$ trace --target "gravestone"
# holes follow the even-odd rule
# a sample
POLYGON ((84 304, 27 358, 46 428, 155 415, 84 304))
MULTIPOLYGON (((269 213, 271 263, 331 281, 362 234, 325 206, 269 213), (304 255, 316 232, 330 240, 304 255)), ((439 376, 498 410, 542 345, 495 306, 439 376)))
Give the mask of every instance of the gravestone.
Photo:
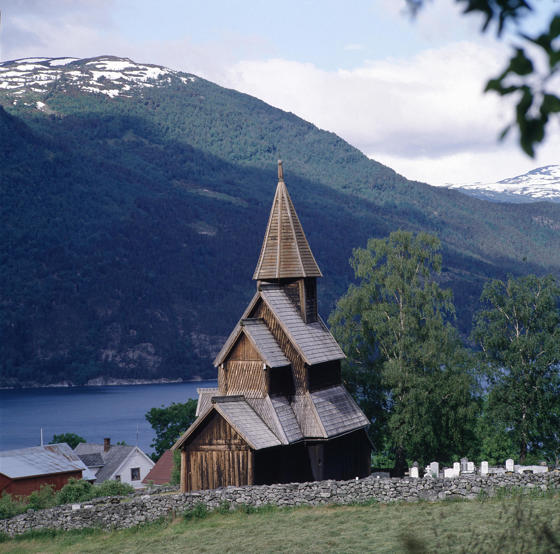
POLYGON ((468 459, 466 458, 461 458, 460 463, 460 469, 461 473, 467 472, 468 459))
POLYGON ((461 466, 459 462, 455 462, 453 465, 453 469, 455 476, 459 477, 461 470, 461 466))
POLYGON ((506 472, 513 472, 514 470, 514 463, 513 459, 507 459, 505 463, 505 466, 506 472))
POLYGON ((488 466, 488 462, 486 461, 482 461, 481 463, 480 470, 480 474, 483 475, 488 475, 489 471, 488 466))
POLYGON ((444 478, 453 478, 457 475, 455 475, 455 470, 452 468, 444 468, 444 478))
POLYGON ((410 468, 409 474, 411 478, 419 478, 419 468, 414 466, 410 468))
POLYGON ((430 473, 433 477, 438 478, 439 476, 439 463, 437 462, 431 462, 429 468, 430 466, 430 473))
POLYGON ((475 469, 474 464, 474 462, 469 461, 467 464, 467 472, 470 473, 474 473, 475 469))

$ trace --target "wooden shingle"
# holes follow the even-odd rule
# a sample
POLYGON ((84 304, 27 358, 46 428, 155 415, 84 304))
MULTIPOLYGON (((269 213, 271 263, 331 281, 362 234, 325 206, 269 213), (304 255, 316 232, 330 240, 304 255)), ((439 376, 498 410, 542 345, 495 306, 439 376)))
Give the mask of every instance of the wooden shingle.
POLYGON ((287 296, 281 287, 277 285, 266 285, 261 288, 260 295, 281 324, 294 345, 299 351, 307 364, 311 365, 345 358, 344 354, 336 341, 321 319, 312 323, 305 323, 297 309, 287 296))
POLYGON ((266 231, 259 258, 253 279, 260 280, 307 277, 321 277, 322 274, 315 260, 288 192, 281 173, 279 169, 279 179, 266 231))
POLYGON ((351 396, 342 385, 333 387, 310 393, 311 399, 328 438, 339 435, 365 427, 370 423, 351 396))

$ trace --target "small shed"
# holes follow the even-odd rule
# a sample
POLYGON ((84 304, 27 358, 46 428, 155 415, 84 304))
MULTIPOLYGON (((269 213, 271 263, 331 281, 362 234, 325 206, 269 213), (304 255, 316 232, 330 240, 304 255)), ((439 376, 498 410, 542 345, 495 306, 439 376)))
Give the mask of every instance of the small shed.
POLYGON ((94 477, 85 465, 66 443, 25 448, 0 452, 0 494, 5 493, 17 496, 26 496, 39 489, 44 485, 52 485, 55 491, 61 489, 71 478, 93 480, 94 477))
POLYGON ((173 453, 171 450, 166 450, 152 468, 143 480, 143 484, 147 485, 151 484, 160 485, 164 485, 170 483, 173 471, 174 464, 173 453))
POLYGON ((218 388, 199 390, 197 419, 172 448, 181 450, 181 491, 245 485, 362 477, 369 474, 371 447, 366 431, 369 421, 342 384, 340 363, 345 356, 318 313, 316 279, 322 276, 303 231, 283 178, 282 165, 279 161, 278 184, 254 277, 258 289, 213 363, 218 369, 218 388))

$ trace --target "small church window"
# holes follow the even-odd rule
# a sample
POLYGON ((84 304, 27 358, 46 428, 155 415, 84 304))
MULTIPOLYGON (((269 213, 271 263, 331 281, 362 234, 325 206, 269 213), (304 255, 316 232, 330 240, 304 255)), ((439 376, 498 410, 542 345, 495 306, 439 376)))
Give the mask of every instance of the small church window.
POLYGON ((140 480, 140 468, 138 467, 136 468, 131 468, 131 479, 132 481, 136 480, 140 480))

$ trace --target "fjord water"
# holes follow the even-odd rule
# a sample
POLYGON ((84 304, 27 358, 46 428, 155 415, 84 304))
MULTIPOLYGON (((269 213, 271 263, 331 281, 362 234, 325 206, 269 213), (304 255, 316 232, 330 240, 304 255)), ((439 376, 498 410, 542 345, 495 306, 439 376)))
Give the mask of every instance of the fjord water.
POLYGON ((76 387, 0 390, 0 450, 6 450, 40 445, 40 431, 43 427, 44 442, 48 443, 54 434, 75 433, 83 437, 89 442, 102 443, 104 437, 110 437, 112 442, 123 441, 130 445, 137 445, 148 454, 154 450, 150 447, 155 435, 145 416, 146 412, 154 407, 167 406, 173 402, 185 402, 191 398, 197 398, 197 388, 216 386, 216 380, 183 383, 140 385, 85 387, 76 387))

